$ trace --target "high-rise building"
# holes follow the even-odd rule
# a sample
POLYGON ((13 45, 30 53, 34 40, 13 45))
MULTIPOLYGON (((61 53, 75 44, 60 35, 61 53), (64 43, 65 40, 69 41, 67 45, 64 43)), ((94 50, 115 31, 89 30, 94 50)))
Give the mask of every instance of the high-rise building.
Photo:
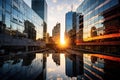
POLYGON ((47 24, 47 4, 46 0, 32 0, 32 9, 44 20, 47 24))
POLYGON ((43 26, 43 37, 44 41, 46 41, 47 29, 47 4, 46 0, 32 0, 32 8, 44 21, 44 22, 42 26, 43 26))
POLYGON ((76 12, 75 12, 69 11, 71 12, 66 13, 65 22, 65 28, 66 26, 65 31, 68 33, 70 30, 75 29, 76 29, 76 12))
POLYGON ((60 23, 57 23, 55 27, 54 27, 52 31, 53 41, 57 44, 61 43, 60 42, 60 23))
POLYGON ((120 20, 120 0, 84 0, 77 9, 77 13, 82 13, 83 17, 83 37, 84 41, 92 41, 100 39, 104 39, 104 40, 108 38, 111 38, 120 37, 119 35, 120 33, 120 22, 119 24, 120 20), (114 36, 114 35, 118 35, 119 36, 114 36), (108 35, 109 33, 109 37, 108 35))
POLYGON ((74 44, 76 42, 74 41, 76 37, 76 12, 69 11, 71 12, 66 13, 65 22, 65 30, 66 38, 70 38, 69 39, 70 44, 74 44))
MULTIPOLYGON (((37 14, 22 0, 0 0, 0 44, 3 45, 10 45, 8 46, 12 45, 16 46, 17 45, 26 45, 28 43, 27 39, 31 40, 35 40, 41 38, 43 38, 43 25, 42 27, 43 22, 42 18, 37 15, 39 14, 37 14)), ((32 41, 31 42, 32 44, 32 41)))

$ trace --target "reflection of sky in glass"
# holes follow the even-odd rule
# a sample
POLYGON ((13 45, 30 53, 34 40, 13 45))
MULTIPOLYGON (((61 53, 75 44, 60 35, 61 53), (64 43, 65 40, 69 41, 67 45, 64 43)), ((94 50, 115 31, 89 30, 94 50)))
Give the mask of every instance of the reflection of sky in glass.
POLYGON ((66 30, 67 32, 72 29, 73 20, 72 22, 72 20, 73 12, 68 12, 66 15, 66 30))

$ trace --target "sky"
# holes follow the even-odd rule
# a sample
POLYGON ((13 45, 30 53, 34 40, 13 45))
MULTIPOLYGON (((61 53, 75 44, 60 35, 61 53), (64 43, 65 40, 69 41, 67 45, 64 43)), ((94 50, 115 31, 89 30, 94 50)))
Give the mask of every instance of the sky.
MULTIPOLYGON (((67 12, 72 10, 75 11, 78 6, 80 5, 83 0, 46 0, 48 5, 48 10, 47 17, 48 15, 47 24, 48 22, 47 28, 48 34, 49 32, 51 36, 52 34, 52 30, 54 26, 55 26, 57 22, 61 23, 61 37, 63 40, 65 28, 65 15, 67 12), (73 9, 71 7, 73 4, 73 9)), ((27 4, 31 7, 31 0, 24 0, 27 4)))

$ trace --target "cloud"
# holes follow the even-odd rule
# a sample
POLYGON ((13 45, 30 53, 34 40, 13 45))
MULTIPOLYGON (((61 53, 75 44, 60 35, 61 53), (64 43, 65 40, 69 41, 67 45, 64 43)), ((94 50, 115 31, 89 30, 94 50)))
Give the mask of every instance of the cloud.
POLYGON ((57 0, 52 0, 53 3, 57 3, 57 0))
POLYGON ((79 0, 77 1, 82 2, 84 0, 79 0))
POLYGON ((57 11, 62 11, 64 7, 63 5, 58 5, 57 7, 57 11))
POLYGON ((73 10, 76 11, 77 7, 78 9, 79 4, 74 4, 73 7, 74 5, 73 10))
POLYGON ((48 68, 48 72, 54 72, 56 70, 52 68, 48 68))

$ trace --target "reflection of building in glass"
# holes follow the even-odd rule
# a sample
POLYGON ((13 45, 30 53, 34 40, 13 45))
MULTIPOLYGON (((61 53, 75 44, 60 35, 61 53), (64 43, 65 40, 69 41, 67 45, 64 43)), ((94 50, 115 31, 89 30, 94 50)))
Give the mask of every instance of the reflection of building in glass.
POLYGON ((53 41, 57 44, 61 43, 60 42, 60 23, 57 23, 55 27, 53 28, 52 33, 53 41))
MULTIPOLYGON (((112 37, 112 34, 116 34, 116 36, 119 32, 120 34, 120 22, 119 24, 120 20, 120 4, 119 0, 84 0, 77 9, 77 13, 82 13, 83 16, 84 14, 83 19, 84 19, 83 22, 83 35, 84 41, 94 40, 94 38, 90 39, 89 38, 97 36, 99 36, 111 34, 112 37)), ((101 37, 101 39, 103 38, 105 37, 101 37)), ((106 37, 108 38, 111 36, 106 37)), ((114 39, 114 36, 113 37, 114 39)))
POLYGON ((70 55, 66 55, 66 59, 65 57, 66 61, 66 74, 67 76, 72 78, 73 77, 77 77, 79 79, 82 74, 83 76, 83 55, 76 55, 72 54, 74 55, 71 54, 70 55))
POLYGON ((34 24, 30 23, 32 22, 26 21, 24 22, 25 28, 24 32, 28 35, 26 35, 27 37, 27 38, 31 39, 36 40, 36 32, 34 24))
POLYGON ((58 53, 59 54, 56 53, 54 54, 52 54, 52 57, 53 61, 57 64, 55 65, 60 65, 60 54, 58 53))
POLYGON ((47 4, 46 0, 32 0, 32 9, 46 22, 47 22, 47 4))
POLYGON ((44 20, 43 27, 44 27, 43 30, 43 36, 44 40, 46 40, 47 28, 47 4, 46 0, 32 0, 32 9, 44 20))
POLYGON ((65 28, 66 37, 69 38, 71 44, 74 44, 74 40, 76 37, 76 12, 71 12, 73 11, 66 13, 65 21, 65 25, 66 29, 65 28))
POLYGON ((21 43, 21 44, 25 42, 25 41, 28 40, 23 38, 27 38, 35 40, 41 38, 43 38, 43 25, 42 27, 43 22, 42 18, 40 18, 28 5, 27 6, 23 0, 0 0, 0 43, 5 44, 3 43, 7 43, 7 45, 12 44, 12 43, 17 45, 17 44, 21 43), (2 37, 3 36, 5 37, 2 37), (19 39, 20 38, 22 39, 19 39))
POLYGON ((86 80, 88 79, 89 80, 89 79, 94 80, 103 80, 104 76, 104 60, 96 57, 94 56, 92 56, 84 55, 85 59, 84 60, 84 77, 82 77, 86 80))
POLYGON ((77 13, 76 18, 76 42, 79 43, 83 41, 83 15, 81 13, 77 13))
POLYGON ((84 76, 81 77, 86 80, 91 80, 89 79, 94 80, 115 80, 113 79, 117 80, 115 79, 120 79, 119 77, 120 71, 119 66, 120 68, 119 60, 120 62, 120 58, 109 56, 97 54, 87 55, 89 54, 84 54, 84 58, 85 56, 84 61, 84 76))

